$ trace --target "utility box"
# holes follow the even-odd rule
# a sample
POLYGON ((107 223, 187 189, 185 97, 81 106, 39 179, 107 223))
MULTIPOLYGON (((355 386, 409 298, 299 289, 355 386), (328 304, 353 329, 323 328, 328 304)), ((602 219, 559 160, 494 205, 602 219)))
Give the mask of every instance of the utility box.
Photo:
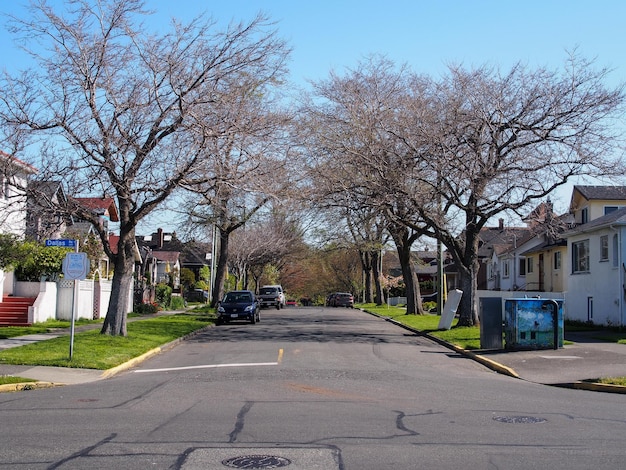
POLYGON ((479 299, 480 305, 479 313, 480 323, 480 345, 481 349, 503 349, 503 325, 502 298, 498 297, 482 297, 479 299))
POLYGON ((557 349, 563 346, 563 300, 559 300, 535 298, 526 298, 522 299, 505 299, 505 315, 504 332, 506 349, 557 349))

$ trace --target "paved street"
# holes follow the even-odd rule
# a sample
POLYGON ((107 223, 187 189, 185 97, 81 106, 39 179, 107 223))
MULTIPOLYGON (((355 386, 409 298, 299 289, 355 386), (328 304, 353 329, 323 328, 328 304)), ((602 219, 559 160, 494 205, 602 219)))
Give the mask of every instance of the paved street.
POLYGON ((558 469, 587 468, 620 468, 626 446, 626 396, 551 387, 497 374, 471 359, 377 317, 349 309, 300 308, 262 311, 260 324, 230 324, 211 329, 113 378, 78 385, 0 395, 0 418, 5 425, 0 442, 0 467, 37 469, 98 468, 219 469, 230 468, 347 469, 443 469, 459 467, 525 469, 532 465, 558 469))

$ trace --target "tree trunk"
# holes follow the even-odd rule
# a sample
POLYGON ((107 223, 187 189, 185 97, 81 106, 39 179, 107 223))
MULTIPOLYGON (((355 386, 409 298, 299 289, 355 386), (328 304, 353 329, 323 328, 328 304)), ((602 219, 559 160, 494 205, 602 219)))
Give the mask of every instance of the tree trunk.
POLYGON ((474 224, 468 224, 465 233, 465 245, 462 259, 456 261, 459 265, 460 282, 463 293, 459 306, 459 317, 458 326, 474 326, 479 324, 476 302, 477 278, 479 267, 478 254, 479 228, 473 229, 474 224))
POLYGON ((411 249, 410 245, 397 245, 397 249, 406 290, 407 304, 407 314, 423 314, 419 284, 419 282, 411 260, 411 249))
POLYGON ((469 272, 460 272, 461 276, 460 282, 461 288, 463 292, 459 306, 459 319, 457 325, 460 326, 477 326, 479 322, 478 314, 476 306, 477 276, 477 269, 474 269, 469 272))
POLYGON ((423 314, 419 284, 417 276, 413 268, 411 257, 411 248, 413 243, 416 239, 416 236, 412 235, 407 227, 403 226, 398 226, 395 230, 391 230, 398 254, 406 290, 407 304, 407 314, 423 314))
POLYGON ((372 252, 372 265, 373 279, 375 287, 375 296, 374 301, 376 305, 382 305, 384 302, 384 295, 380 277, 381 273, 379 269, 380 264, 380 257, 381 255, 379 251, 375 251, 377 252, 372 252))
POLYGON ((124 234, 120 232, 120 237, 118 245, 118 250, 114 260, 114 275, 112 281, 112 289, 106 316, 100 333, 114 336, 127 336, 127 325, 128 303, 132 292, 133 280, 133 272, 135 260, 135 243, 134 228, 124 234))
POLYGON ((364 303, 373 303, 372 284, 372 280, 373 258, 372 253, 370 252, 359 251, 361 262, 362 267, 364 275, 364 303))
POLYGON ((226 277, 229 248, 229 240, 230 232, 219 228, 219 234, 220 238, 218 259, 214 284, 212 287, 212 301, 211 306, 214 307, 218 304, 216 303, 221 300, 224 294, 224 285, 226 277))

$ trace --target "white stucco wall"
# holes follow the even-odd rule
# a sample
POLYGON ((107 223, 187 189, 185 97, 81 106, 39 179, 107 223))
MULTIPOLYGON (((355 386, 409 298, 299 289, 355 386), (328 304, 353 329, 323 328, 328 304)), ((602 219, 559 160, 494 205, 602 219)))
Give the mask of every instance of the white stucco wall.
POLYGON ((616 229, 606 228, 592 232, 577 234, 568 238, 568 303, 568 314, 565 319, 585 322, 590 320, 595 324, 616 326, 624 324, 623 311, 623 271, 620 267, 624 265, 623 248, 619 250, 617 267, 613 261, 613 246, 612 239, 614 234, 618 234, 619 245, 623 244, 624 236, 624 228, 620 227, 616 229), (572 273, 572 243, 589 239, 589 273, 572 273), (600 239, 601 235, 608 235, 609 260, 600 260, 600 239))

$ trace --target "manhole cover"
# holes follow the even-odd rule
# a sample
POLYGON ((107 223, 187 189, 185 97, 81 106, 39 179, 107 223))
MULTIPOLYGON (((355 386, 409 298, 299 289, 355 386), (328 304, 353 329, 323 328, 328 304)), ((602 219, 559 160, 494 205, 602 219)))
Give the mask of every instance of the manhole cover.
POLYGON ((495 420, 500 422, 516 424, 534 424, 539 423, 546 422, 546 419, 529 416, 498 416, 493 418, 495 420))
POLYGON ((245 456, 241 456, 228 459, 222 461, 222 464, 228 467, 242 469, 271 469, 285 467, 291 464, 291 461, 285 458, 279 456, 265 455, 249 455, 245 456))

